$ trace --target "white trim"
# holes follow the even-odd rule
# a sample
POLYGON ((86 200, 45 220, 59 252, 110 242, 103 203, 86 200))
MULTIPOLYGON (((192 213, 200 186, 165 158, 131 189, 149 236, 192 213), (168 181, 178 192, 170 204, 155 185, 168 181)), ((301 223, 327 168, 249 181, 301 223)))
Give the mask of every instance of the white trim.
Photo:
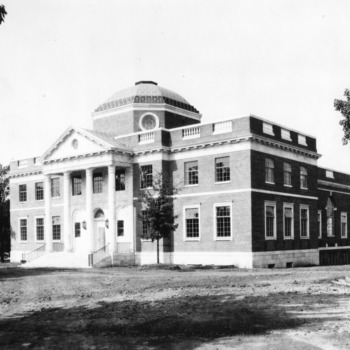
POLYGON ((159 127, 159 119, 157 115, 151 112, 144 112, 140 117, 139 122, 139 126, 143 131, 150 132, 158 129, 159 127), (154 116, 156 124, 154 128, 150 129, 145 129, 142 124, 143 119, 148 115, 154 116))
POLYGON ((19 217, 18 220, 18 231, 19 237, 18 242, 21 243, 28 243, 28 217, 19 217), (22 240, 21 237, 21 231, 20 220, 26 220, 26 234, 27 238, 26 240, 22 240))
POLYGON ((222 202, 220 203, 214 203, 213 206, 213 210, 214 214, 213 216, 214 220, 213 225, 214 223, 214 241, 232 241, 233 239, 233 226, 232 207, 232 202, 222 202), (217 225, 216 208, 222 206, 229 206, 230 208, 230 236, 228 237, 218 237, 217 234, 217 225))
POLYGON ((277 224, 276 205, 276 201, 264 201, 264 228, 265 240, 276 240, 277 238, 277 224), (268 236, 270 237, 267 236, 266 227, 266 208, 267 206, 271 206, 274 207, 274 220, 273 231, 273 235, 272 237, 268 236))
POLYGON ((341 227, 341 238, 344 239, 348 238, 348 226, 347 222, 348 222, 347 217, 347 215, 348 217, 347 212, 341 212, 340 219, 341 227), (344 215, 345 219, 345 235, 342 234, 343 233, 342 230, 342 225, 343 221, 342 220, 344 215))
POLYGON ((290 133, 290 130, 284 129, 286 128, 281 128, 281 137, 283 140, 292 141, 290 133))
POLYGON ((275 135, 273 131, 273 124, 265 122, 264 120, 263 123, 263 133, 273 136, 275 136, 275 135))
POLYGON ((350 191, 350 186, 348 185, 338 183, 334 182, 331 182, 323 180, 318 180, 318 184, 319 184, 327 186, 331 186, 343 189, 346 189, 350 191))
POLYGON ((300 230, 300 239, 309 239, 310 237, 310 220, 309 209, 309 205, 301 204, 300 205, 299 212, 300 230), (301 211, 302 209, 306 209, 307 211, 307 236, 302 236, 302 226, 301 211))
POLYGON ((283 203, 283 235, 285 240, 290 240, 294 239, 294 204, 292 203, 283 203), (292 213, 291 230, 291 236, 288 236, 288 238, 285 234, 285 209, 287 208, 292 209, 292 213))
MULTIPOLYGON (((38 174, 36 175, 31 175, 25 176, 25 175, 18 177, 11 177, 10 180, 10 184, 23 183, 23 181, 26 181, 27 183, 33 181, 37 181, 44 180, 44 176, 42 174, 38 174)), ((11 176, 17 176, 17 174, 11 174, 11 176)))
POLYGON ((200 241, 201 239, 201 225, 200 204, 194 204, 192 205, 187 205, 183 206, 183 237, 184 241, 200 241), (194 209, 194 208, 198 209, 198 218, 199 232, 199 236, 197 237, 187 237, 187 233, 186 216, 186 209, 194 209))
POLYGON ((299 134, 298 135, 298 144, 306 146, 308 146, 306 139, 306 136, 299 134))
POLYGON ((322 210, 318 210, 318 219, 319 217, 318 226, 318 238, 321 239, 322 239, 322 210))
POLYGON ((320 190, 328 192, 332 192, 348 195, 350 195, 350 192, 346 192, 334 190, 332 189, 318 188, 318 190, 320 190))
MULTIPOLYGON (((10 209, 10 212, 22 211, 33 210, 44 209, 45 207, 43 206, 41 207, 34 207, 20 208, 16 208, 10 209)), ((51 205, 51 207, 61 207, 64 205, 62 204, 53 204, 55 205, 51 205)), ((54 198, 58 198, 60 197, 56 197, 54 198)))
POLYGON ((40 215, 38 216, 34 216, 34 241, 37 243, 45 243, 45 219, 44 215, 40 215), (37 237, 37 219, 43 219, 44 235, 44 236, 43 240, 38 240, 37 237))
POLYGON ((337 246, 335 247, 319 247, 318 249, 319 251, 332 250, 336 250, 341 249, 345 250, 346 249, 350 249, 350 246, 337 246))

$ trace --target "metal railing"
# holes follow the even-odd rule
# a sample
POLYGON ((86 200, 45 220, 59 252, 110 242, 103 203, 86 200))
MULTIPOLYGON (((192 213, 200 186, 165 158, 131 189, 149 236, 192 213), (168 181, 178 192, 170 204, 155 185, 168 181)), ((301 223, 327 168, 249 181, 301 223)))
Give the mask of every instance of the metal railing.
POLYGON ((52 251, 55 252, 60 252, 64 251, 64 243, 60 242, 53 242, 52 245, 52 251))
POLYGON ((230 120, 226 121, 225 121, 214 123, 213 126, 213 134, 219 134, 223 133, 232 132, 232 121, 230 120))
POLYGON ((182 130, 182 138, 184 139, 188 139, 200 137, 200 127, 198 126, 194 126, 196 127, 190 127, 182 130))
POLYGON ((147 132, 149 133, 144 133, 139 135, 139 144, 143 144, 150 143, 154 142, 154 132, 147 132))
POLYGON ((88 255, 88 264, 89 266, 93 266, 95 265, 99 262, 103 260, 109 256, 109 244, 107 244, 107 245, 88 255))
POLYGON ((22 262, 30 262, 36 259, 45 254, 46 250, 46 246, 44 243, 43 245, 30 252, 24 253, 22 255, 22 262))
POLYGON ((129 242, 118 242, 120 243, 116 243, 116 253, 123 254, 131 253, 134 251, 131 248, 131 243, 129 242))

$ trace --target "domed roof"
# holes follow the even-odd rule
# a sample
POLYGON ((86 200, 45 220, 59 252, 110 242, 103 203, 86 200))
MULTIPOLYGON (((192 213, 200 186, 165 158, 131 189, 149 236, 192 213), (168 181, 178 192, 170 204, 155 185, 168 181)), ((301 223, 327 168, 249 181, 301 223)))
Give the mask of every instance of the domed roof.
POLYGON ((121 90, 116 93, 109 98, 94 111, 98 112, 114 108, 133 103, 141 103, 164 104, 164 103, 186 110, 197 113, 199 113, 188 101, 178 94, 174 92, 159 86, 154 81, 140 81, 135 83, 135 86, 121 90))

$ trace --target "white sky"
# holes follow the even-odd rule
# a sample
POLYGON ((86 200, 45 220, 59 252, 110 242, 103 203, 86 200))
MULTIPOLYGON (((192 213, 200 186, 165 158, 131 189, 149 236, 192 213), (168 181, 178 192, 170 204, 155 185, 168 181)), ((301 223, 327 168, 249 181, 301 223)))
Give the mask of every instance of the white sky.
POLYGON ((334 111, 333 102, 335 98, 343 98, 344 88, 350 88, 350 1, 294 0, 289 1, 275 0, 139 0, 114 1, 82 0, 0 0, 5 6, 8 14, 0 28, 0 163, 7 164, 10 160, 42 155, 69 125, 92 128, 91 112, 101 103, 118 90, 131 86, 138 80, 151 80, 182 95, 203 114, 203 123, 253 114, 318 137, 318 153, 324 154, 318 164, 350 173, 350 146, 343 146, 339 112, 334 111))

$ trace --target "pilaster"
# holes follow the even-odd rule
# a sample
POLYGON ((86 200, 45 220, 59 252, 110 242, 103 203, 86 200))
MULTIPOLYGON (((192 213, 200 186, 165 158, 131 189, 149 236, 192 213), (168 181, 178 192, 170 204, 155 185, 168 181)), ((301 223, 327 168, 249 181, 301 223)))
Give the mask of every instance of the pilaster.
POLYGON ((115 252, 116 242, 116 211, 115 188, 115 166, 113 165, 109 165, 108 168, 108 198, 109 220, 109 234, 108 241, 110 244, 110 248, 113 256, 114 250, 115 252))
POLYGON ((71 185, 70 176, 70 172, 66 171, 68 172, 64 172, 63 179, 63 204, 64 214, 63 212, 64 218, 64 248, 67 252, 72 250, 71 224, 70 209, 70 191, 71 185))
POLYGON ((51 176, 49 175, 45 175, 44 182, 44 191, 45 213, 45 220, 44 233, 45 239, 46 249, 47 253, 52 251, 52 228, 51 207, 51 176))
POLYGON ((89 243, 89 249, 90 253, 94 252, 95 249, 94 244, 94 237, 93 216, 93 205, 92 201, 93 197, 93 170, 91 169, 86 169, 86 218, 87 228, 86 226, 89 243))

